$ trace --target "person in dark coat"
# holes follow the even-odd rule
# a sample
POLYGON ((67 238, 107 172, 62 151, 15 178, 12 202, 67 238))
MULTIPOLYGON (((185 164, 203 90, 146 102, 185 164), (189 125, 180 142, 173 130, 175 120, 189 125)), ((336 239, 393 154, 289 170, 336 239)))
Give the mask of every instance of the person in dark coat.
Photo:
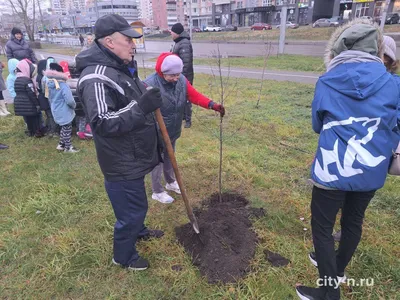
POLYGON ((36 76, 36 69, 34 65, 26 60, 21 60, 17 65, 17 77, 15 81, 14 87, 16 95, 14 102, 14 108, 16 116, 23 116, 28 128, 28 132, 29 136, 42 137, 43 135, 41 129, 40 118, 38 114, 40 111, 40 106, 38 101, 36 88, 33 82, 32 78, 36 76))
POLYGON ((81 51, 84 51, 88 49, 93 45, 94 39, 94 35, 91 33, 89 33, 85 36, 87 37, 86 40, 86 45, 83 46, 81 51))
POLYGON ((36 57, 33 51, 28 43, 23 39, 23 35, 22 31, 18 28, 14 27, 11 32, 11 36, 9 41, 6 44, 6 51, 7 59, 9 60, 13 58, 17 59, 18 60, 29 59, 32 63, 36 63, 37 61, 36 57))
POLYGON ((38 98, 40 107, 42 111, 45 111, 46 115, 46 125, 49 136, 54 136, 58 135, 59 131, 55 122, 51 111, 50 104, 48 99, 45 95, 45 87, 43 79, 44 75, 43 73, 47 70, 50 63, 54 62, 54 58, 50 57, 39 61, 37 70, 36 85, 38 93, 38 98))
POLYGON ((153 112, 162 105, 162 100, 160 90, 155 88, 147 91, 145 86, 138 78, 134 78, 129 70, 128 65, 133 58, 135 46, 133 39, 142 37, 121 15, 110 14, 97 19, 95 26, 96 41, 89 49, 78 54, 76 58, 76 66, 78 71, 82 71, 78 83, 77 92, 91 126, 99 164, 105 178, 105 187, 117 220, 114 227, 114 256, 111 262, 130 270, 146 270, 149 266, 148 261, 140 256, 135 246, 137 240, 163 236, 163 232, 159 230, 150 230, 145 227, 144 222, 148 208, 148 204, 144 180, 145 175, 149 173, 159 164, 161 157, 161 143, 158 133, 158 129, 153 112))
POLYGON ((82 48, 84 45, 84 38, 81 33, 80 35, 79 33, 79 40, 82 48))
MULTIPOLYGON (((183 70, 182 74, 186 77, 191 85, 193 85, 194 78, 193 61, 193 50, 189 35, 184 29, 183 25, 181 23, 177 23, 172 26, 171 30, 171 34, 172 38, 175 43, 173 47, 171 52, 177 55, 182 59, 183 63, 183 70)), ((187 101, 185 107, 184 119, 185 121, 185 128, 190 128, 192 120, 191 121, 192 113, 192 103, 189 101, 187 101)))

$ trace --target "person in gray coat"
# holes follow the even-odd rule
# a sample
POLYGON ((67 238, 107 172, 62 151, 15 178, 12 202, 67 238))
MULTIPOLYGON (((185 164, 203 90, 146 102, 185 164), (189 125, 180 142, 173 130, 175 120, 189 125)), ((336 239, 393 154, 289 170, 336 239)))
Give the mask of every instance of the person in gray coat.
MULTIPOLYGON (((183 25, 181 23, 177 23, 172 26, 171 30, 171 34, 172 38, 175 43, 173 47, 171 52, 179 56, 183 62, 183 69, 182 73, 190 83, 192 86, 194 81, 193 58, 193 50, 189 35, 184 29, 183 25)), ((184 119, 185 121, 185 128, 191 128, 192 104, 190 101, 187 101, 185 107, 184 119)))
MULTIPOLYGON (((222 118, 225 113, 225 108, 220 104, 214 102, 210 99, 196 90, 182 73, 183 67, 183 62, 178 56, 172 53, 163 53, 158 57, 155 69, 157 71, 143 81, 150 87, 157 88, 161 90, 162 104, 160 109, 174 150, 177 139, 181 136, 182 121, 186 102, 188 101, 201 107, 219 112, 222 118)), ((171 161, 167 152, 164 148, 163 157, 163 162, 154 168, 151 174, 152 181, 153 199, 166 204, 175 201, 164 189, 161 183, 161 177, 163 172, 166 183, 165 188, 178 194, 182 194, 176 180, 171 161)))
POLYGON ((37 58, 36 58, 34 53, 29 44, 23 39, 23 35, 22 31, 18 28, 14 27, 11 32, 11 36, 9 41, 6 44, 6 52, 7 58, 8 60, 14 58, 18 60, 27 59, 36 64, 37 62, 37 58))

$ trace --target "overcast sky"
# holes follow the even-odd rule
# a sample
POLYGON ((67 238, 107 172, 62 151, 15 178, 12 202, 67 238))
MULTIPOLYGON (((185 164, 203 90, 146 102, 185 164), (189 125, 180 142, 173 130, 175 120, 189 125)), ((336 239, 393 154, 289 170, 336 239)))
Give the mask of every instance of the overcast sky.
MULTIPOLYGON (((8 0, 0 0, 0 15, 4 13, 12 13, 11 7, 8 0)), ((40 0, 41 8, 44 9, 49 8, 50 6, 50 0, 40 0)), ((14 1, 16 0, 12 0, 14 1)))

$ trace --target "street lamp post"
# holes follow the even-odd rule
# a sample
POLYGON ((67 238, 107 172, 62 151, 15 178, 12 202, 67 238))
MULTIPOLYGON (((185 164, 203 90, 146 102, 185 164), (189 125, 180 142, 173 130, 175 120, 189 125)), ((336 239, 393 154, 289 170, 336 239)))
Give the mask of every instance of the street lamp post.
POLYGON ((287 0, 284 0, 280 16, 281 16, 280 29, 279 49, 278 53, 280 54, 284 54, 285 38, 286 28, 287 10, 287 0))
POLYGON ((95 4, 96 14, 96 19, 100 18, 99 17, 98 6, 98 0, 95 0, 95 4))
POLYGON ((380 28, 382 32, 384 31, 384 27, 386 20, 387 14, 391 0, 386 0, 385 6, 382 13, 381 19, 380 28))
POLYGON ((188 0, 189 2, 189 30, 190 40, 192 40, 192 8, 191 3, 192 5, 192 0, 188 0))

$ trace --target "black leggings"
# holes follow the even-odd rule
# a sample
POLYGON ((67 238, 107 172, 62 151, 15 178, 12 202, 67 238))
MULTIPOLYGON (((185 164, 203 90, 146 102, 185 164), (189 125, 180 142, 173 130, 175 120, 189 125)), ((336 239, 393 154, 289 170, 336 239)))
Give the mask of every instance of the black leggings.
MULTIPOLYGON (((362 232, 362 226, 365 212, 372 198, 374 197, 375 191, 357 192, 349 192, 337 190, 326 190, 315 187, 313 189, 311 207, 312 218, 311 222, 312 228, 313 241, 317 260, 320 279, 329 278, 336 279, 336 275, 341 275, 350 261, 360 241, 362 232), (332 234, 337 214, 340 208, 342 209, 341 225, 342 233, 338 251, 336 253, 334 247, 335 246, 332 234)), ((330 299, 340 299, 340 291, 329 285, 325 285, 330 299)))
MULTIPOLYGON (((0 91, 0 100, 4 100, 3 91, 0 91)), ((1 75, 0 74, 0 76, 1 76, 1 75)))
POLYGON ((40 121, 40 117, 37 115, 33 115, 35 116, 28 116, 24 117, 29 132, 29 136, 41 135, 40 127, 41 127, 40 121))

